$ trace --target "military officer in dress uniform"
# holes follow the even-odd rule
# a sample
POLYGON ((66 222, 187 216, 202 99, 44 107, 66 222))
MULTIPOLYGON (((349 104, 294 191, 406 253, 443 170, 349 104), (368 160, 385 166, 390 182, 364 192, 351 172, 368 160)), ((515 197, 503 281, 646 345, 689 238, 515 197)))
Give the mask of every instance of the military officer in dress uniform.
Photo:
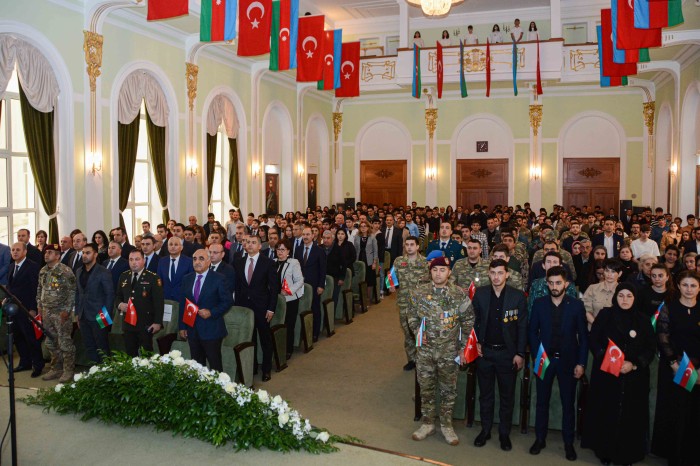
POLYGON ((440 404, 439 417, 443 436, 449 445, 457 445, 459 440, 452 426, 452 416, 456 393, 457 372, 460 364, 464 364, 463 350, 474 323, 474 314, 471 308, 469 299, 464 290, 449 282, 451 272, 450 259, 442 256, 432 260, 430 264, 431 282, 420 285, 410 291, 408 315, 409 325, 416 337, 416 372, 421 391, 422 415, 422 426, 411 435, 414 440, 422 440, 435 433, 436 403, 436 391, 439 390, 440 404))
MULTIPOLYGON (((418 253, 419 241, 417 237, 413 236, 408 236, 405 241, 404 246, 406 254, 396 258, 393 265, 399 284, 399 289, 397 297, 397 304, 399 308, 399 316, 400 322, 404 335, 404 347, 408 361, 402 369, 409 371, 415 368, 415 358, 416 354, 415 337, 408 324, 407 311, 408 313, 409 295, 410 291, 415 289, 420 283, 427 283, 430 279, 428 268, 428 263, 425 258, 418 253)), ((395 287, 390 287, 391 292, 395 292, 395 287)))
POLYGON ((443 251, 445 257, 449 258, 450 267, 454 266, 455 262, 465 257, 465 254, 463 249, 461 243, 451 239, 452 233, 452 228, 450 222, 442 222, 440 225, 439 238, 430 242, 426 251, 426 256, 428 256, 432 251, 439 250, 443 251))
POLYGON ((52 355, 50 371, 41 378, 46 381, 58 378, 61 383, 73 380, 75 360, 75 348, 71 336, 73 326, 72 319, 72 310, 74 306, 76 289, 76 279, 70 267, 60 263, 61 253, 59 245, 55 244, 46 244, 44 251, 46 265, 40 270, 37 294, 37 308, 42 317, 43 324, 48 331, 54 335, 56 339, 47 338, 46 346, 52 355))
POLYGON ((132 250, 129 255, 129 270, 122 273, 120 277, 118 287, 115 293, 115 305, 121 313, 126 316, 122 326, 126 351, 129 356, 134 357, 139 356, 139 348, 143 348, 149 352, 153 352, 153 334, 157 333, 162 327, 164 306, 164 299, 162 283, 157 274, 144 268, 145 264, 144 256, 142 250, 132 250), (130 298, 136 311, 136 321, 135 325, 125 322, 130 298))

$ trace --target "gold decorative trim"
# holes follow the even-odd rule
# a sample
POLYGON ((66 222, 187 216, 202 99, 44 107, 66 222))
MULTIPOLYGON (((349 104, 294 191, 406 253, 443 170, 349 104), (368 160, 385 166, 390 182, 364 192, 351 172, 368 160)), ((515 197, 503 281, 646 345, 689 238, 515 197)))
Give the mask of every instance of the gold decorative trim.
POLYGON ((375 175, 380 178, 385 179, 387 179, 393 176, 395 174, 389 170, 383 169, 375 173, 375 175))
POLYGON ((643 113, 645 125, 647 127, 648 135, 653 137, 654 133, 655 107, 655 101, 651 101, 643 103, 643 113))
POLYGON ((379 77, 383 80, 393 80, 396 76, 396 60, 386 60, 378 62, 375 62, 363 60, 362 62, 361 77, 362 81, 367 82, 372 81, 375 77, 379 77))
POLYGON ((532 104, 529 108, 530 125, 532 129, 534 135, 537 136, 541 125, 543 114, 543 108, 542 104, 532 104))
MULTIPOLYGON (((464 49, 464 68, 465 72, 480 72, 486 70, 486 54, 485 49, 480 48, 464 49)), ((512 50, 491 50, 491 64, 506 64, 512 67, 512 50)), ((455 71, 459 71, 459 52, 455 52, 443 51, 443 59, 445 72, 453 67, 455 71)), ((432 51, 428 53, 428 72, 437 73, 437 52, 432 51)), ((525 69, 525 48, 518 48, 518 68, 525 69)))
POLYGON ((577 49, 569 51, 570 64, 569 65, 571 71, 578 72, 584 70, 588 66, 592 66, 595 68, 600 68, 600 62, 597 48, 595 49, 587 50, 577 49))
POLYGON ((341 112, 333 112, 333 120, 334 140, 337 142, 339 138, 340 133, 342 129, 343 117, 343 113, 341 112))
POLYGON ((198 66, 192 63, 186 62, 186 82, 189 107, 190 111, 194 109, 194 101, 197 95, 198 77, 198 66))
POLYGON ((85 61, 87 65, 86 69, 90 82, 90 88, 91 92, 96 92, 96 80, 101 75, 101 71, 103 50, 103 36, 95 32, 84 30, 84 42, 83 49, 85 53, 85 61))
POLYGON ((432 139, 434 135, 436 129, 438 116, 437 109, 433 108, 425 109, 425 120, 426 128, 429 134, 429 138, 432 139))
POLYGON ((587 178, 593 178, 598 176, 602 174, 602 172, 601 171, 590 167, 579 171, 578 173, 583 176, 587 178))

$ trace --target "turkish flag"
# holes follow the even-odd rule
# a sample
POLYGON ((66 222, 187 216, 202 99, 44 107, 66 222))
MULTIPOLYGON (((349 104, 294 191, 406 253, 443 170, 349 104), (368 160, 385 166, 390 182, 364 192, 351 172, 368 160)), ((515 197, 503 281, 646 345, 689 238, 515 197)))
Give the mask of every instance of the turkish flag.
POLYGON ((601 12, 601 47, 603 54, 601 61, 601 65, 602 75, 608 77, 619 77, 633 75, 637 73, 637 63, 617 64, 613 62, 612 22, 611 9, 603 9, 601 12))
POLYGON ((266 54, 270 52, 270 40, 272 9, 272 0, 240 0, 238 13, 239 23, 237 56, 254 56, 266 54))
POLYGON ((438 40, 437 45, 437 86, 438 98, 441 98, 442 94, 443 86, 444 75, 443 66, 443 49, 441 44, 438 40))
POLYGON ((291 296, 292 294, 292 293, 289 287, 288 283, 286 279, 284 279, 282 285, 281 289, 282 293, 288 296, 291 296))
POLYGON ((634 13, 633 0, 612 0, 615 4, 612 6, 616 7, 616 24, 612 23, 612 28, 616 29, 617 49, 637 49, 653 47, 660 47, 662 44, 661 33, 661 29, 639 29, 634 27, 634 13))
POLYGON ((183 322, 190 327, 194 327, 195 322, 199 309, 197 305, 186 298, 185 311, 183 315, 183 322))
POLYGON ((188 15, 188 0, 148 0, 147 9, 147 20, 149 21, 158 20, 188 15))
POLYGON ((346 97, 358 97, 360 94, 360 85, 359 81, 360 69, 360 42, 342 43, 341 80, 341 86, 335 90, 335 98, 346 97))
POLYGON ((126 315, 123 321, 133 326, 136 326, 137 322, 137 314, 135 306, 133 303, 132 299, 130 298, 127 304, 127 308, 126 315))
MULTIPOLYGON (((34 331, 36 340, 40 340, 43 335, 43 331, 39 326, 32 322, 33 328, 34 326, 34 331)), ((36 314, 35 320, 42 324, 42 321, 43 323, 41 314, 36 314)))
POLYGON ((475 332, 473 328, 472 329, 468 339, 466 346, 465 346, 463 355, 467 363, 470 363, 476 360, 479 356, 477 346, 478 341, 475 332))
POLYGON ((325 16, 321 15, 314 16, 306 16, 299 18, 297 52, 297 82, 308 82, 323 80, 323 60, 324 40, 325 33, 324 28, 325 16))
POLYGON ((609 338, 609 341, 603 361, 601 365, 601 370, 609 373, 619 378, 621 368, 625 361, 625 357, 624 354, 616 344, 609 338))
POLYGON ((472 281, 468 289, 469 300, 473 300, 476 288, 475 283, 472 281))

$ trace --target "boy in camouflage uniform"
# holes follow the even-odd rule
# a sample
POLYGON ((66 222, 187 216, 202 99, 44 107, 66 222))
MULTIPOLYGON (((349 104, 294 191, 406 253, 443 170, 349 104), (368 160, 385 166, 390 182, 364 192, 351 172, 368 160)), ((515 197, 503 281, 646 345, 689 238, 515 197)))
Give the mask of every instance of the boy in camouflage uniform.
POLYGON ((464 290, 449 282, 450 272, 450 260, 445 257, 438 257, 430 262, 431 282, 421 285, 410 291, 408 314, 409 326, 416 336, 416 372, 421 391, 422 415, 422 426, 411 435, 414 440, 422 440, 435 433, 436 403, 436 389, 440 394, 440 411, 439 416, 442 434, 449 445, 457 445, 459 440, 452 426, 452 416, 456 393, 456 384, 459 365, 454 360, 459 355, 460 364, 464 364, 463 350, 474 323, 474 314, 469 305, 470 301, 464 290))
MULTIPOLYGON (((402 369, 409 371, 415 369, 415 358, 416 354, 415 337, 408 325, 407 313, 409 302, 409 295, 410 291, 415 289, 420 283, 426 283, 431 279, 428 270, 428 263, 424 257, 418 254, 419 240, 414 236, 409 236, 405 241, 404 246, 406 254, 396 258, 393 265, 398 280, 399 286, 397 298, 397 304, 399 308, 399 316, 400 322, 404 335, 404 347, 408 361, 402 369)), ((392 293, 397 290, 393 285, 390 289, 392 293)))
POLYGON ((76 289, 76 278, 70 267, 60 263, 61 252, 58 244, 47 244, 44 251, 46 264, 40 271, 37 293, 37 306, 43 320, 43 324, 47 330, 54 335, 56 339, 47 338, 46 346, 52 354, 52 366, 49 372, 41 379, 46 381, 59 378, 59 382, 64 383, 73 380, 75 360, 75 347, 71 338, 73 324, 72 318, 76 289))

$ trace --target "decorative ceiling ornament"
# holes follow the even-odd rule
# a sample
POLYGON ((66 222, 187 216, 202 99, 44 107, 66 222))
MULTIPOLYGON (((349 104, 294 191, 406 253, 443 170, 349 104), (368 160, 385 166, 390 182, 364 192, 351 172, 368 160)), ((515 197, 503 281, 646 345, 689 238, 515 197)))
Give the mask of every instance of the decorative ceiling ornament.
POLYGON ((449 13, 452 6, 462 3, 465 0, 405 0, 411 5, 420 7, 425 15, 430 16, 443 16, 449 13))

